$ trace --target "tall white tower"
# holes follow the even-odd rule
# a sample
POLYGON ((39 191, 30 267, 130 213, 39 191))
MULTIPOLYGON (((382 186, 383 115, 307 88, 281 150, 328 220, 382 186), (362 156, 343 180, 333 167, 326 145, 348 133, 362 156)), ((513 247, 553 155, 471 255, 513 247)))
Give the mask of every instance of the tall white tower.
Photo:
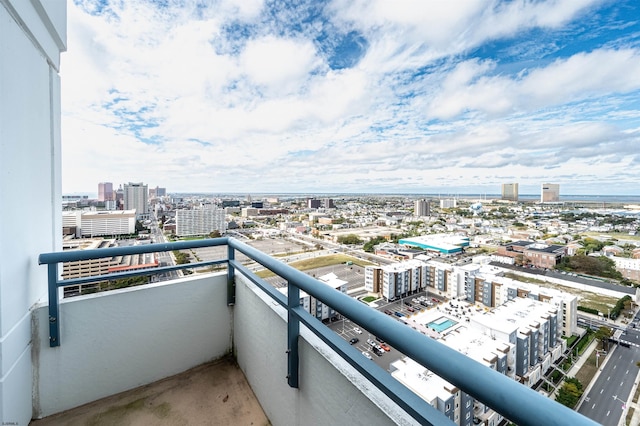
POLYGON ((136 209, 136 218, 146 218, 148 214, 148 185, 141 183, 130 183, 124 185, 123 195, 124 207, 125 210, 136 209))

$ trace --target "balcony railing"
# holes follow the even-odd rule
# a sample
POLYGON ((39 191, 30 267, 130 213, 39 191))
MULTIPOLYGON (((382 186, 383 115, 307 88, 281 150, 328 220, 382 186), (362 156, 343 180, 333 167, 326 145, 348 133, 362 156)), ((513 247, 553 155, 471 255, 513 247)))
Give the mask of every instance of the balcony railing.
POLYGON ((104 280, 154 274, 184 269, 223 264, 227 266, 227 304, 235 305, 235 274, 240 273, 255 284, 271 298, 287 310, 288 322, 287 350, 288 364, 287 380, 290 387, 297 388, 299 383, 298 344, 301 323, 317 336, 393 401, 421 424, 452 424, 451 420, 392 377, 387 372, 362 356, 360 352, 300 306, 299 294, 300 290, 319 300, 387 342, 396 349, 510 420, 520 425, 596 425, 593 421, 491 369, 387 316, 319 282, 313 278, 233 238, 219 238, 182 242, 41 254, 38 263, 48 265, 50 346, 54 347, 64 344, 64 336, 60 336, 59 288, 104 280), (227 259, 84 278, 59 280, 59 264, 63 262, 94 259, 115 256, 198 248, 213 246, 227 246, 227 259), (288 296, 284 295, 252 272, 235 258, 236 250, 283 278, 288 283, 288 296))

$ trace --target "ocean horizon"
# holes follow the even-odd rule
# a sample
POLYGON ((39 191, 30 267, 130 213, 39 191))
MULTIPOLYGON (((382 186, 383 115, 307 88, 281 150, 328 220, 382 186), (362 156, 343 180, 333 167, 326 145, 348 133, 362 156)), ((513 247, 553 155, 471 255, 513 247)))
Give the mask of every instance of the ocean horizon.
MULTIPOLYGON (((262 197, 298 198, 313 197, 333 198, 348 197, 370 197, 374 196, 385 197, 405 197, 418 199, 422 198, 435 199, 454 199, 476 200, 480 201, 501 199, 501 194, 491 193, 397 193, 388 192, 372 193, 319 192, 297 193, 275 192, 247 192, 243 193, 205 192, 176 192, 167 192, 174 196, 194 196, 228 198, 245 198, 250 195, 254 199, 262 197)), ((612 203, 621 204, 640 204, 640 195, 616 195, 569 194, 560 196, 560 202, 600 202, 604 204, 612 203)), ((535 201, 540 199, 540 194, 519 194, 519 201, 535 201)), ((86 193, 65 193, 64 196, 79 197, 87 196, 91 199, 97 199, 97 193, 84 192, 86 193)))

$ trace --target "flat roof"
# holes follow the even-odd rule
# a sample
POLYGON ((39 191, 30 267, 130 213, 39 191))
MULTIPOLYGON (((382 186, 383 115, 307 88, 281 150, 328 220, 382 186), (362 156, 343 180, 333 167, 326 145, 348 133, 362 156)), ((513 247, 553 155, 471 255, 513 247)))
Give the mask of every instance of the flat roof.
POLYGON ((426 250, 435 250, 444 253, 453 253, 461 251, 462 247, 469 246, 469 238, 470 237, 450 234, 434 234, 430 235, 427 235, 416 237, 400 239, 398 242, 399 244, 416 246, 426 250))

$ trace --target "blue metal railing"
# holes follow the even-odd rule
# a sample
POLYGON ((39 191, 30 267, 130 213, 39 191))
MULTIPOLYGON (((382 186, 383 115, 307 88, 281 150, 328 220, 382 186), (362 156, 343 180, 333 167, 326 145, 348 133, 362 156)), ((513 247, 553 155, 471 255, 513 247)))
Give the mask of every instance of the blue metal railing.
POLYGON ((39 263, 49 265, 49 298, 50 346, 60 346, 59 314, 59 288, 78 284, 80 280, 58 280, 58 263, 63 262, 203 247, 228 246, 228 258, 221 260, 92 277, 91 281, 160 273, 172 270, 218 264, 227 264, 228 305, 235 304, 235 272, 240 272, 288 311, 288 382, 291 387, 298 387, 298 343, 300 322, 308 328, 421 424, 439 425, 453 423, 450 419, 427 403, 375 364, 363 357, 360 352, 301 307, 298 296, 300 289, 334 309, 433 372, 518 425, 597 425, 593 421, 497 372, 381 313, 289 266, 235 239, 221 238, 139 246, 40 254, 39 263), (289 291, 286 297, 235 259, 236 250, 287 280, 289 291))

